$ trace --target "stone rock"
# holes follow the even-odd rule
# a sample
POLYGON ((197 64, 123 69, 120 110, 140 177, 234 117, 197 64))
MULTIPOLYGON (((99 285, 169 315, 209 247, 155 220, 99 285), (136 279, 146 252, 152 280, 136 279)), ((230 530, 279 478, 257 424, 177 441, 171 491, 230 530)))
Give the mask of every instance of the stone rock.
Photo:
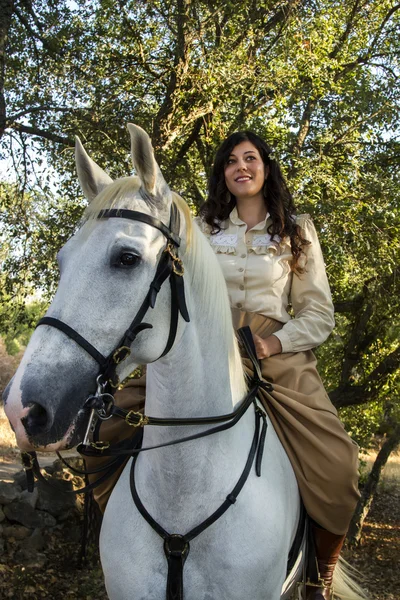
POLYGON ((27 482, 25 470, 20 470, 13 475, 13 478, 15 482, 22 490, 26 490, 27 488, 27 482))
POLYGON ((58 523, 62 523, 65 521, 66 521, 72 517, 76 512, 75 508, 71 508, 73 509, 69 509, 65 512, 59 515, 57 518, 58 523))
POLYGON ((76 497, 72 494, 67 492, 73 490, 72 482, 60 479, 56 479, 53 484, 47 484, 41 481, 38 482, 38 500, 36 506, 37 509, 50 513, 52 516, 57 517, 70 509, 76 507, 76 497))
POLYGON ((57 525, 57 521, 52 515, 45 511, 42 511, 36 510, 36 514, 39 518, 41 522, 41 523, 40 527, 45 528, 51 528, 57 525))
POLYGON ((17 499, 21 492, 21 488, 17 485, 10 482, 0 481, 0 504, 7 505, 17 499))
POLYGON ((66 527, 64 527, 63 532, 63 540, 66 542, 79 543, 81 540, 82 533, 79 524, 74 524, 74 525, 66 527))
POLYGON ((33 491, 34 492, 30 492, 27 490, 23 490, 20 495, 19 500, 22 502, 29 504, 34 508, 35 508, 38 500, 38 490, 36 486, 33 491))
MULTIPOLYGON (((53 464, 44 466, 44 470, 45 472, 50 475, 54 475, 57 471, 56 463, 60 461, 55 461, 53 464)), ((61 471, 60 472, 61 474, 61 471)))
POLYGON ((0 538, 0 556, 2 556, 4 554, 5 550, 5 540, 2 538, 0 538))
POLYGON ((43 550, 46 544, 45 539, 40 529, 36 528, 30 537, 24 540, 22 544, 21 543, 21 548, 25 550, 38 551, 43 550))
POLYGON ((4 512, 9 521, 18 523, 23 525, 26 527, 33 528, 42 526, 42 521, 39 515, 37 515, 35 510, 28 504, 24 502, 16 501, 10 504, 9 504, 4 507, 4 512))
POLYGON ((4 521, 5 517, 5 515, 2 508, 0 506, 0 523, 4 521))
POLYGON ((23 564, 27 567, 41 569, 46 565, 47 561, 47 557, 43 554, 31 549, 20 548, 15 554, 15 558, 18 562, 23 564))
POLYGON ((13 538, 16 540, 23 540, 31 535, 31 530, 25 526, 19 525, 14 524, 14 525, 5 526, 3 529, 3 534, 5 538, 13 538))
MULTIPOLYGON (((85 469, 84 461, 81 456, 78 455, 74 456, 67 456, 66 461, 71 468, 70 472, 74 473, 73 469, 79 470, 81 471, 85 469)), ((68 470, 68 468, 61 460, 57 459, 53 464, 54 470, 58 472, 61 472, 66 469, 68 470)))

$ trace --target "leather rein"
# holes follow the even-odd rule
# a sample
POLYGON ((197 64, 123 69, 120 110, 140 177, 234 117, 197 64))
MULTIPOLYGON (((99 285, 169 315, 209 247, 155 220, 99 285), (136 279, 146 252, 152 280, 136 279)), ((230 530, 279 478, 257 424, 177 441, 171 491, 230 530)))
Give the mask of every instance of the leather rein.
MULTIPOLYGON (((57 328, 74 341, 96 360, 100 366, 96 393, 87 399, 84 408, 91 411, 84 441, 76 448, 83 456, 108 456, 112 459, 104 466, 90 471, 74 469, 57 453, 62 462, 78 474, 87 475, 104 472, 95 482, 77 490, 68 491, 75 494, 89 492, 111 476, 129 456, 133 457, 130 479, 132 496, 138 510, 149 524, 164 539, 164 550, 168 564, 167 600, 183 600, 183 567, 190 550, 189 542, 211 525, 234 504, 249 475, 254 461, 257 476, 261 476, 262 457, 267 428, 266 414, 256 401, 257 393, 261 386, 269 394, 273 389, 271 384, 263 380, 250 328, 246 327, 238 331, 239 338, 253 365, 254 376, 249 383, 249 392, 237 409, 231 413, 213 417, 167 419, 148 416, 134 411, 127 411, 116 406, 111 391, 119 386, 119 379, 116 370, 118 365, 131 354, 130 347, 139 332, 153 326, 142 322, 149 308, 154 308, 158 293, 168 277, 171 288, 171 313, 170 330, 166 346, 160 358, 168 353, 175 340, 180 313, 186 322, 190 321, 185 299, 182 262, 177 254, 180 244, 179 229, 180 221, 178 208, 172 203, 169 228, 157 219, 144 213, 122 209, 102 210, 97 218, 123 218, 143 222, 160 230, 168 241, 156 269, 155 275, 148 292, 131 324, 113 351, 106 358, 81 335, 67 324, 53 317, 43 317, 36 326, 45 325, 57 328), (234 426, 243 416, 252 403, 255 410, 255 430, 246 465, 236 485, 219 508, 202 523, 184 535, 168 533, 152 518, 140 500, 135 484, 135 467, 137 455, 142 452, 186 442, 224 431, 234 426), (141 447, 143 426, 173 426, 214 425, 210 429, 155 446, 141 447), (91 436, 95 438, 99 423, 114 416, 122 418, 130 425, 139 429, 132 438, 119 442, 111 447, 108 442, 90 441, 91 436)), ((33 491, 35 477, 49 483, 42 474, 35 452, 23 452, 21 456, 28 480, 28 490, 33 491)))

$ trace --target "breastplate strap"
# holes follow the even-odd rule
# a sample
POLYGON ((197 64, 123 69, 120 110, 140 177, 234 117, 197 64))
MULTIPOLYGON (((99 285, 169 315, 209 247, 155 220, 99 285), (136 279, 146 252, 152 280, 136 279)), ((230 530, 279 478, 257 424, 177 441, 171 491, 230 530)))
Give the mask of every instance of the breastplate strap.
POLYGON ((166 597, 169 600, 183 600, 183 569, 185 562, 190 550, 189 542, 185 540, 184 536, 177 534, 170 534, 164 541, 164 551, 167 559, 168 571, 166 597))

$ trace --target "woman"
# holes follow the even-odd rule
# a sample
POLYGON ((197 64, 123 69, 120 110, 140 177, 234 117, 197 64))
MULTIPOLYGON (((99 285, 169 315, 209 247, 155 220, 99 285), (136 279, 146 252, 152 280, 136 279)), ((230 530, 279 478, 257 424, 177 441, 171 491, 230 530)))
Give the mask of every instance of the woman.
MULTIPOLYGON (((262 401, 293 466, 305 506, 314 523, 313 528, 320 574, 323 583, 318 587, 307 586, 307 600, 321 600, 330 598, 333 572, 350 520, 358 499, 357 482, 357 446, 345 432, 325 391, 316 369, 316 360, 311 350, 326 339, 334 327, 333 307, 321 251, 314 227, 308 215, 296 216, 293 201, 277 162, 271 157, 271 150, 260 137, 250 132, 238 132, 227 138, 217 152, 209 184, 209 196, 196 219, 219 259, 227 283, 235 329, 250 324, 254 337, 258 358, 262 360, 262 375, 273 384, 274 392, 262 401), (293 320, 287 310, 290 300, 294 314, 293 320)), ((143 378, 132 380, 117 396, 118 405, 139 411, 144 405, 145 382, 143 378)), ((101 438, 114 442, 132 434, 132 429, 119 420, 105 422, 107 433, 102 429, 101 438)), ((114 477, 95 490, 96 499, 103 511, 115 481, 114 477)), ((98 467, 97 458, 88 467, 98 467)), ((250 362, 244 359, 245 366, 250 369, 250 362)))
POLYGON ((325 391, 316 369, 316 361, 311 349, 324 342, 334 327, 333 306, 322 255, 316 232, 309 215, 295 216, 294 203, 278 164, 271 154, 271 148, 253 132, 240 132, 227 137, 217 152, 209 184, 209 195, 200 212, 200 224, 219 260, 227 283, 235 329, 247 324, 251 327, 264 378, 273 383, 274 393, 264 401, 270 417, 293 466, 305 506, 313 522, 313 529, 320 575, 323 582, 319 587, 307 586, 307 600, 319 600, 332 598, 332 576, 358 497, 357 480, 358 448, 345 432, 325 391), (287 310, 290 301, 294 315, 292 320, 287 310))

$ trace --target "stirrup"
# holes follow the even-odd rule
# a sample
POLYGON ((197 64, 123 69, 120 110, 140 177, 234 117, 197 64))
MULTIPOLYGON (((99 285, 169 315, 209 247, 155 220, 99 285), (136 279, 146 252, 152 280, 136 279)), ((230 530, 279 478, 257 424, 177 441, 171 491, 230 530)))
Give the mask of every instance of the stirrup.
POLYGON ((304 600, 306 597, 306 591, 307 587, 311 587, 318 588, 329 591, 329 600, 334 600, 334 590, 333 585, 326 585, 323 579, 319 578, 317 583, 313 582, 312 583, 309 578, 305 581, 307 582, 301 581, 297 583, 300 588, 300 593, 303 595, 301 596, 304 600))

